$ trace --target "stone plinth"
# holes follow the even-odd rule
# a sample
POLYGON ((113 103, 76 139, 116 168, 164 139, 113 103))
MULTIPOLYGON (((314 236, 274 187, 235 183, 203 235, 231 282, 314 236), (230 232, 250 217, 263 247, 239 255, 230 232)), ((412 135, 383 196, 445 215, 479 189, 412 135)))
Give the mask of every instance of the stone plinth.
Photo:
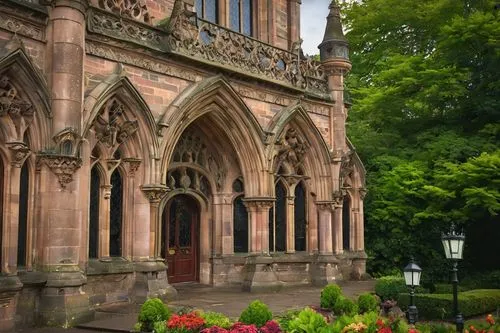
POLYGON ((163 261, 159 261, 151 260, 153 261, 136 262, 134 263, 135 269, 135 281, 132 293, 132 298, 135 303, 143 303, 148 298, 157 297, 165 301, 173 300, 177 295, 177 291, 168 282, 167 271, 167 267, 163 261))
POLYGON ((247 258, 244 270, 244 279, 242 287, 243 291, 258 292, 262 292, 277 291, 281 289, 282 283, 278 279, 273 267, 273 258, 266 256, 249 256, 247 258))
POLYGON ((17 276, 2 276, 0 279, 0 332, 11 332, 14 328, 15 325, 14 320, 16 313, 17 300, 22 287, 22 283, 17 276))
POLYGON ((342 275, 339 269, 339 261, 336 256, 330 255, 318 255, 317 259, 312 266, 311 273, 311 283, 316 286, 323 286, 334 282, 342 279, 342 275))

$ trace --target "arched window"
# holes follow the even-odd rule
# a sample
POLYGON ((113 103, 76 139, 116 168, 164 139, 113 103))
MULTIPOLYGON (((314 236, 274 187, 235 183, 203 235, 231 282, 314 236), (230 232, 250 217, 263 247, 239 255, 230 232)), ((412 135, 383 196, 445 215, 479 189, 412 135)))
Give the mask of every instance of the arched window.
POLYGON ((237 31, 246 35, 252 35, 252 29, 253 31, 252 22, 252 0, 230 0, 229 5, 229 28, 235 31, 237 31))
POLYGON ((67 140, 63 142, 61 146, 61 153, 65 155, 71 155, 73 150, 72 143, 70 140, 67 140))
POLYGON ((247 210, 243 202, 243 196, 239 196, 234 200, 233 207, 233 218, 234 224, 233 228, 234 252, 239 253, 237 252, 244 253, 248 252, 248 215, 247 210))
POLYGON ((111 176, 111 182, 110 213, 110 256, 122 256, 122 237, 123 193, 123 184, 122 177, 119 171, 115 170, 111 176))
POLYGON ((22 267, 26 266, 27 246, 28 210, 29 176, 29 170, 26 161, 21 168, 19 196, 19 204, 18 227, 18 240, 17 259, 17 263, 18 267, 22 267))
POLYGON ((213 23, 218 23, 218 1, 220 0, 196 0, 195 6, 197 14, 197 16, 213 23))
POLYGON ((344 198, 343 202, 342 221, 342 227, 343 245, 343 249, 346 250, 350 250, 350 210, 351 212, 350 205, 350 201, 348 196, 347 194, 344 198))
POLYGON ((269 247, 271 252, 286 251, 286 203, 287 191, 283 184, 279 181, 276 185, 275 190, 276 199, 275 203, 274 208, 270 209, 269 228, 269 247))
POLYGON ((2 263, 3 254, 2 256, 3 250, 3 219, 4 215, 3 206, 3 192, 4 176, 4 172, 3 161, 1 157, 0 159, 0 273, 1 271, 1 267, 3 267, 3 261, 2 263))
POLYGON ((294 214, 295 247, 296 251, 306 251, 306 204, 305 191, 302 181, 296 186, 295 191, 294 214))
POLYGON ((89 218, 89 258, 98 258, 99 222, 99 215, 100 193, 100 179, 99 172, 96 165, 91 169, 90 190, 90 195, 89 218))

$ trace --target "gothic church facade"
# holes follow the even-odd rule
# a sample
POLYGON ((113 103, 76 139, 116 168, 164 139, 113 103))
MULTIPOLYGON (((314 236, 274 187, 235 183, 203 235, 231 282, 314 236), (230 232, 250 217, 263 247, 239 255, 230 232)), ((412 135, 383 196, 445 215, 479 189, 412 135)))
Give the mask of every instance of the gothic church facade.
POLYGON ((302 55, 300 47, 300 0, 2 0, 0 10, 0 330, 37 325, 68 325, 91 319, 96 306, 117 301, 141 302, 148 297, 175 297, 175 282, 194 282, 216 286, 237 286, 246 291, 276 290, 283 287, 308 284, 323 285, 338 279, 360 279, 365 271, 363 201, 365 190, 363 165, 346 137, 345 126, 349 104, 344 99, 344 76, 349 70, 348 45, 343 35, 338 6, 333 2, 325 13, 327 28, 320 49, 320 63, 302 55))

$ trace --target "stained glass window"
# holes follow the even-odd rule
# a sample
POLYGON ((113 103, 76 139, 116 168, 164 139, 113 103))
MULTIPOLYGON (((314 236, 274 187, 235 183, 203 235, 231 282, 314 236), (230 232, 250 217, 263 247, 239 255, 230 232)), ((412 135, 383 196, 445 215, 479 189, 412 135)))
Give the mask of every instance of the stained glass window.
POLYGON ((20 179, 19 205, 18 226, 18 240, 17 259, 17 263, 18 267, 24 267, 26 264, 26 258, 27 250, 26 252, 27 240, 27 228, 28 206, 29 175, 27 163, 24 163, 21 170, 20 179))
POLYGON ((306 251, 306 206, 305 191, 302 183, 300 183, 295 187, 294 218, 295 244, 295 251, 306 251))
POLYGON ((248 252, 248 215, 247 210, 243 202, 243 196, 240 196, 234 200, 233 207, 233 218, 234 224, 233 228, 234 252, 241 252, 245 253, 248 252))
POLYGON ((191 246, 192 222, 192 216, 190 211, 186 204, 186 200, 179 200, 178 202, 176 215, 179 220, 179 247, 187 247, 191 246))
POLYGON ((287 193, 285 188, 280 181, 276 186, 276 193, 275 216, 275 246, 274 251, 286 251, 286 199, 287 193))
POLYGON ((349 250, 350 248, 350 201, 347 195, 344 199, 343 203, 342 220, 342 225, 343 245, 343 249, 345 250, 349 250))
POLYGON ((93 167, 91 171, 90 197, 89 218, 89 258, 98 258, 98 249, 99 227, 99 214, 100 192, 100 180, 99 173, 97 167, 93 167))
POLYGON ((123 192, 123 185, 122 178, 118 170, 115 170, 111 177, 111 181, 112 189, 111 187, 110 208, 110 256, 122 256, 122 224, 123 192))

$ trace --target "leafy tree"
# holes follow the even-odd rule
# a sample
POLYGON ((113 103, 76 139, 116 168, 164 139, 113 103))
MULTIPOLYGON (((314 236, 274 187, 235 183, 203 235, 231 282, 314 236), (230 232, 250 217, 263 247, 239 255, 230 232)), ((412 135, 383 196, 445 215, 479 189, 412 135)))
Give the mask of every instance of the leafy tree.
POLYGON ((500 253, 500 242, 494 240, 500 235, 499 211, 500 165, 499 135, 500 131, 500 74, 500 22, 494 0, 461 1, 451 0, 365 0, 343 4, 344 22, 351 48, 352 71, 347 82, 354 104, 349 114, 348 133, 366 165, 368 192, 365 207, 367 250, 370 256, 369 269, 376 274, 386 274, 405 265, 409 254, 413 254, 428 273, 437 278, 444 278, 439 262, 444 260, 440 240, 441 232, 448 230, 453 223, 466 230, 467 238, 464 266, 472 270, 500 268, 500 259, 487 258, 487 253, 500 253))

